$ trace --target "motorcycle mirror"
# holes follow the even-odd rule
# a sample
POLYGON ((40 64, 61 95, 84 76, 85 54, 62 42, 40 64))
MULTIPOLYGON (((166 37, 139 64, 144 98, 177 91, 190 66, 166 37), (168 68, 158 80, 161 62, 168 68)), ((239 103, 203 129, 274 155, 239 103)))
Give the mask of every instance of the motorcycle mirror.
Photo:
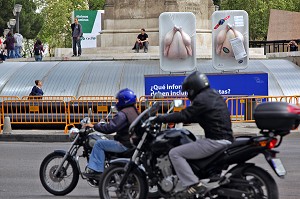
POLYGON ((113 113, 117 113, 118 111, 116 107, 117 106, 111 106, 111 112, 113 113))
POLYGON ((183 100, 177 100, 179 99, 173 101, 174 103, 174 107, 178 108, 183 107, 184 107, 184 105, 183 100))

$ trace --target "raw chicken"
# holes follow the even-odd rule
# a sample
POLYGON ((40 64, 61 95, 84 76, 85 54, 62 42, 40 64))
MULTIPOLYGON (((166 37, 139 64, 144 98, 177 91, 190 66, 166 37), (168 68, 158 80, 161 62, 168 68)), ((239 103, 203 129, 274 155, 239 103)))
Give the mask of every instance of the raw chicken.
POLYGON ((221 30, 218 34, 216 40, 216 54, 225 57, 232 57, 234 56, 230 40, 237 37, 241 39, 242 43, 244 41, 244 37, 243 37, 242 33, 241 33, 233 28, 230 24, 226 25, 225 29, 221 30))
POLYGON ((185 59, 189 56, 192 56, 191 38, 188 34, 183 31, 181 27, 174 26, 174 28, 168 32, 165 36, 164 41, 164 56, 165 56, 171 59, 185 59))

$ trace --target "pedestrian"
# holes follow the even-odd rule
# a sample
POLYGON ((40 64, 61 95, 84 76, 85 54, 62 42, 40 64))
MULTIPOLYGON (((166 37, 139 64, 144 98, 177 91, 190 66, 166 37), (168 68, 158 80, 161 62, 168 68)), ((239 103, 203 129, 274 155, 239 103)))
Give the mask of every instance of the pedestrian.
POLYGON ((290 51, 298 51, 298 45, 295 40, 291 40, 288 45, 288 46, 290 49, 290 51))
POLYGON ((21 52, 23 45, 23 37, 20 33, 16 32, 14 35, 15 43, 15 57, 17 58, 21 58, 22 56, 21 57, 21 52))
MULTIPOLYGON (((43 90, 42 89, 42 81, 40 80, 35 80, 35 87, 34 85, 29 95, 30 96, 43 96, 44 94, 43 90)), ((37 97, 36 98, 40 99, 43 97, 37 97)))
POLYGON ((5 46, 3 37, 1 35, 0 40, 0 61, 5 61, 7 57, 6 54, 5 46))
POLYGON ((34 45, 33 51, 35 59, 35 61, 42 61, 42 58, 44 50, 41 40, 37 39, 34 45))
POLYGON ((148 44, 149 46, 148 35, 146 33, 144 28, 142 28, 141 31, 141 33, 137 36, 135 44, 133 48, 132 49, 133 51, 134 49, 137 54, 141 48, 144 48, 144 53, 147 53, 148 51, 148 44))
POLYGON ((79 57, 81 54, 81 38, 83 33, 82 31, 82 27, 80 23, 79 24, 78 19, 77 16, 74 20, 74 23, 71 24, 72 34, 72 39, 73 53, 72 57, 74 57, 78 55, 79 57), (77 46, 78 48, 78 53, 77 50, 77 46))
POLYGON ((196 141, 176 147, 170 150, 169 155, 171 161, 174 167, 176 173, 183 186, 187 188, 187 193, 193 195, 197 193, 201 193, 209 188, 206 182, 199 180, 197 176, 194 173, 187 161, 188 160, 205 158, 224 148, 233 142, 234 138, 233 139, 230 115, 228 109, 223 97, 215 90, 210 88, 210 84, 206 75, 197 71, 195 71, 185 78, 182 85, 182 91, 188 93, 188 97, 191 102, 191 106, 189 106, 179 112, 175 112, 168 114, 157 116, 152 122, 164 123, 175 122, 173 123, 186 122, 186 123, 197 122, 204 130, 205 134, 205 138, 196 140, 196 141))
POLYGON ((8 59, 13 58, 15 58, 15 40, 11 32, 10 31, 7 35, 6 40, 4 42, 5 46, 6 44, 7 54, 8 52, 7 57, 8 59))
POLYGON ((100 175, 104 171, 105 161, 105 151, 119 153, 125 152, 127 150, 132 147, 130 140, 129 135, 128 129, 131 124, 138 116, 138 112, 135 106, 136 104, 136 96, 132 90, 126 88, 121 90, 117 93, 116 98, 118 101, 116 105, 118 112, 109 123, 105 124, 97 123, 99 124, 87 124, 82 127, 89 127, 93 128, 97 131, 106 134, 116 133, 113 140, 104 140, 100 139, 96 141, 91 153, 86 172, 83 173, 84 176, 88 178, 99 179, 100 175))

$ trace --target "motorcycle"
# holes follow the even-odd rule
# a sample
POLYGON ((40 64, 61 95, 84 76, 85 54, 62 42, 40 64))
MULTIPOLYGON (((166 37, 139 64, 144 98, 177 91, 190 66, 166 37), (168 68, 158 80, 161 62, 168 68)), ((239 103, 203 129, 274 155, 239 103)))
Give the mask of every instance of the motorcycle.
POLYGON ((166 198, 178 199, 183 198, 201 198, 210 199, 214 198, 227 199, 231 198, 250 199, 279 199, 278 188, 273 177, 265 170, 253 163, 246 162, 260 154, 264 155, 266 160, 278 177, 284 177, 286 171, 280 159, 275 157, 280 151, 273 150, 281 145, 284 136, 288 135, 291 130, 298 127, 300 118, 300 108, 294 105, 282 102, 265 102, 257 106, 254 112, 255 121, 261 135, 248 137, 239 137, 230 145, 212 155, 204 159, 192 160, 188 160, 189 165, 201 181, 205 181, 207 185, 206 190, 193 196, 188 195, 186 189, 182 184, 175 172, 168 156, 169 151, 173 148, 180 145, 193 142, 197 139, 192 133, 184 129, 170 129, 162 131, 160 129, 161 124, 154 124, 150 122, 158 109, 159 105, 155 104, 143 112, 132 124, 129 129, 132 137, 131 142, 137 146, 132 157, 128 160, 117 159, 112 161, 109 166, 104 172, 99 184, 99 194, 101 199, 122 198, 128 198, 143 199, 147 198, 148 187, 157 186, 161 197, 166 198))
MULTIPOLYGON (((50 193, 54 195, 65 195, 73 191, 77 184, 79 180, 80 175, 82 179, 86 180, 91 187, 97 188, 99 183, 99 179, 90 179, 83 176, 80 164, 81 158, 86 159, 86 164, 88 163, 91 152, 95 142, 99 139, 107 140, 109 138, 107 136, 90 128, 83 128, 79 129, 74 127, 69 130, 69 136, 72 141, 70 148, 66 151, 62 150, 56 150, 45 157, 41 164, 40 168, 39 173, 40 180, 44 188, 50 193)), ((118 153, 106 152, 105 157, 106 155, 106 167, 111 159, 122 157, 122 158, 131 156, 132 150, 129 150, 123 153, 118 153)), ((111 114, 116 113, 116 109, 113 105, 105 119, 100 121, 100 123, 104 124, 111 114)), ((88 116, 81 121, 81 126, 87 123, 90 123, 90 118, 91 110, 90 108, 88 116)))

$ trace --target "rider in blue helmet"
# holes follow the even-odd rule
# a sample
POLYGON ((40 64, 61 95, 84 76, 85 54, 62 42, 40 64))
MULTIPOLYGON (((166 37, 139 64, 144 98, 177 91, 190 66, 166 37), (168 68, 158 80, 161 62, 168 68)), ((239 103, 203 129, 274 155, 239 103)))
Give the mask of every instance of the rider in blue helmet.
POLYGON ((116 98, 118 101, 116 104, 116 106, 118 110, 118 111, 125 107, 132 106, 130 105, 135 105, 136 103, 136 96, 133 91, 127 88, 121 90, 116 94, 116 98))
POLYGON ((101 139, 96 142, 91 153, 89 162, 87 168, 86 172, 82 174, 88 178, 99 179, 100 175, 104 170, 105 151, 119 153, 125 152, 128 149, 132 147, 129 136, 128 131, 130 124, 135 120, 138 115, 138 112, 135 106, 136 102, 136 96, 132 90, 126 88, 121 90, 116 94, 116 98, 118 101, 116 105, 118 112, 109 123, 105 124, 98 123, 93 125, 94 124, 85 124, 84 128, 87 126, 93 128, 97 131, 106 134, 110 134, 116 132, 116 135, 114 136, 114 140, 103 140, 101 139))

